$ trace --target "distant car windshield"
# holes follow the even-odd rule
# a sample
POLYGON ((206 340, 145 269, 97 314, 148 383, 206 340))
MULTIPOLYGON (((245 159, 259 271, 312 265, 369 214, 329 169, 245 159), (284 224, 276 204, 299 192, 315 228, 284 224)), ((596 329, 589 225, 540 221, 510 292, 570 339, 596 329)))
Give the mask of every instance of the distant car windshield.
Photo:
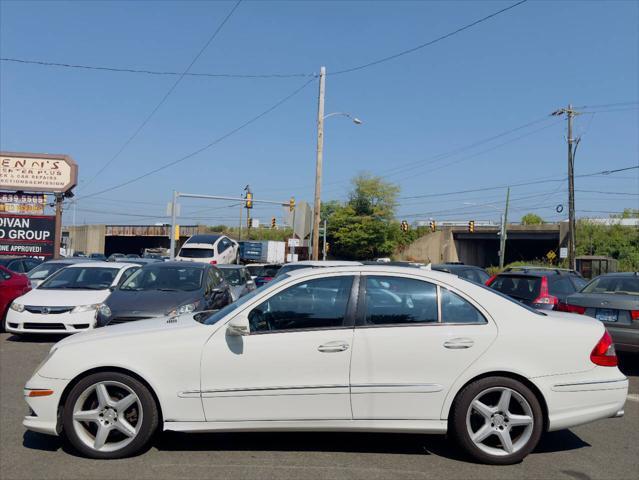
POLYGON ((498 276, 490 286, 491 288, 500 292, 510 297, 520 300, 533 300, 539 296, 541 284, 541 277, 518 275, 504 275, 502 276, 498 276))
POLYGON ((41 289, 72 289, 95 290, 104 290, 109 288, 115 279, 119 271, 117 268, 99 267, 72 267, 62 269, 47 278, 38 288, 41 289))
POLYGON ((261 275, 261 273, 264 267, 261 265, 247 265, 246 267, 251 275, 253 276, 257 276, 261 275))
POLYGON ((123 283, 119 290, 130 291, 146 291, 150 290, 169 291, 194 291, 201 288, 204 270, 202 268, 186 266, 179 266, 161 267, 151 264, 139 270, 123 283))
POLYGON ((237 268, 220 268, 221 271, 224 277, 229 284, 235 286, 241 285, 243 283, 243 279, 241 274, 241 270, 237 268))
MULTIPOLYGON (((262 288, 256 289, 232 303, 219 310, 213 312, 210 315, 206 316, 204 312, 194 317, 195 320, 201 323, 208 325, 214 324, 235 310, 249 301, 257 295, 262 293, 265 289, 262 288)), ((287 275, 282 275, 268 284, 269 288, 274 285, 290 277, 287 275)))
POLYGON ((179 251, 179 256, 185 258, 209 258, 215 256, 215 250, 212 248, 183 248, 179 251))
POLYGON ((314 268, 314 267, 310 265, 300 264, 288 264, 283 266, 282 266, 277 273, 276 277, 278 277, 285 274, 286 273, 296 270, 308 268, 314 268))
POLYGON ((635 276, 602 276, 594 279, 581 290, 581 293, 591 293, 595 294, 599 293, 620 294, 639 295, 639 277, 635 276))
POLYGON ((51 262, 47 262, 38 266, 32 270, 27 274, 28 278, 32 280, 39 280, 47 278, 50 275, 68 265, 61 263, 51 262))

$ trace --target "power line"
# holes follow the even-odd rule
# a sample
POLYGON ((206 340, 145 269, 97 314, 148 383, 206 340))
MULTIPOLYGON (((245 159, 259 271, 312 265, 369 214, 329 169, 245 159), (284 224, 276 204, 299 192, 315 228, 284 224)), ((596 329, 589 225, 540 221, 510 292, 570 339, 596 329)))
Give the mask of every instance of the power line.
POLYGON ((103 167, 88 180, 83 186, 85 188, 107 168, 114 161, 115 161, 126 148, 138 135, 175 90, 186 74, 192 67, 212 42, 217 36, 239 6, 242 0, 238 0, 215 30, 204 45, 194 57, 186 68, 161 99, 134 132, 128 138, 116 153, 105 163, 103 167))
POLYGON ((583 190, 577 189, 574 191, 578 192, 603 194, 612 195, 616 195, 635 196, 639 196, 639 193, 616 192, 607 191, 587 190, 583 190))
POLYGON ((118 189, 136 182, 142 179, 166 169, 193 157, 218 144, 265 116, 276 109, 299 93, 316 79, 311 78, 302 85, 267 109, 226 133, 215 139, 206 145, 186 155, 140 175, 129 180, 108 188, 77 198, 80 200, 93 197, 118 189))
POLYGON ((244 74, 222 73, 213 73, 191 72, 183 73, 172 71, 160 71, 124 68, 64 63, 8 57, 1 57, 0 61, 24 64, 75 69, 81 69, 97 71, 104 71, 122 73, 127 73, 142 74, 158 76, 178 76, 199 77, 222 78, 266 79, 308 77, 315 77, 316 73, 283 73, 261 74, 244 74))
MULTIPOLYGON (((426 198, 452 195, 466 193, 477 192, 501 189, 507 188, 508 186, 513 187, 525 186, 553 182, 562 182, 566 180, 566 177, 559 178, 555 177, 545 177, 534 181, 512 184, 504 184, 497 186, 463 190, 450 192, 445 192, 401 197, 398 199, 426 198)), ((597 172, 585 174, 575 175, 576 178, 588 177, 602 175, 606 176, 615 173, 635 169, 639 169, 639 166, 630 166, 612 170, 605 170, 597 172)))
POLYGON ((347 68, 329 73, 327 75, 337 75, 354 72, 360 70, 389 61, 422 49, 437 43, 491 19, 514 8, 527 2, 527 0, 522 0, 518 2, 459 28, 453 31, 429 41, 394 54, 360 65, 347 68))
POLYGON ((589 105, 585 105, 577 107, 573 107, 577 109, 598 108, 619 107, 619 106, 634 105, 639 104, 639 101, 625 101, 627 102, 622 102, 603 104, 589 105))

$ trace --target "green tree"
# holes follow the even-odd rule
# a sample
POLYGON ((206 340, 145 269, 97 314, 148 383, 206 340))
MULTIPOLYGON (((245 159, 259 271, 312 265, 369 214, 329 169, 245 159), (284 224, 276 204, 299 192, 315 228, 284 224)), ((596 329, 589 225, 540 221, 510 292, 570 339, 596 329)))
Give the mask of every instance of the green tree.
POLYGON ((522 225, 540 225, 544 223, 543 219, 538 215, 533 213, 528 213, 521 218, 521 221, 522 225))
POLYGON ((338 258, 359 259, 359 260, 391 255, 400 243, 402 233, 398 222, 394 220, 395 211, 399 187, 380 178, 365 174, 360 174, 352 180, 353 187, 346 202, 331 201, 324 204, 322 208, 322 217, 328 219, 328 240, 331 246, 331 254, 338 258))
POLYGON ((639 270, 639 230, 636 226, 612 225, 604 225, 583 220, 578 222, 576 232, 576 251, 577 255, 602 255, 614 258, 619 261, 619 269, 623 271, 635 271, 639 270))

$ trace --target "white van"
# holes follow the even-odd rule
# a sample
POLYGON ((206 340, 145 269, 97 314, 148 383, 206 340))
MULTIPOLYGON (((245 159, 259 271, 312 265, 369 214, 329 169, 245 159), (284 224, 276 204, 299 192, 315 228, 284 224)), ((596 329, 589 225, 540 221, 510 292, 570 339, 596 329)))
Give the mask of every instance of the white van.
POLYGON ((184 243, 176 257, 176 261, 184 261, 215 264, 229 264, 236 263, 239 255, 239 244, 233 240, 224 235, 206 234, 198 234, 192 236, 184 243))

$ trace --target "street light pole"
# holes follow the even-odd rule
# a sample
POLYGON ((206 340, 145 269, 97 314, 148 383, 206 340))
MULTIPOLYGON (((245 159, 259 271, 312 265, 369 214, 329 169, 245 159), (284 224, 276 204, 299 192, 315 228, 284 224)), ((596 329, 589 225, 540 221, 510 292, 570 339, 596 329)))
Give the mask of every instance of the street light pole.
POLYGON ((319 231, 321 208, 321 191, 322 173, 323 151, 324 129, 325 75, 326 77, 326 69, 323 65, 320 69, 319 81, 318 116, 317 123, 317 143, 316 166, 315 192, 313 218, 312 249, 312 260, 318 261, 319 257, 319 231))
POLYGON ((507 234, 507 230, 508 212, 509 205, 510 187, 508 187, 507 192, 506 203, 504 212, 502 215, 502 220, 500 240, 499 265, 500 269, 503 269, 504 265, 505 253, 507 234))

